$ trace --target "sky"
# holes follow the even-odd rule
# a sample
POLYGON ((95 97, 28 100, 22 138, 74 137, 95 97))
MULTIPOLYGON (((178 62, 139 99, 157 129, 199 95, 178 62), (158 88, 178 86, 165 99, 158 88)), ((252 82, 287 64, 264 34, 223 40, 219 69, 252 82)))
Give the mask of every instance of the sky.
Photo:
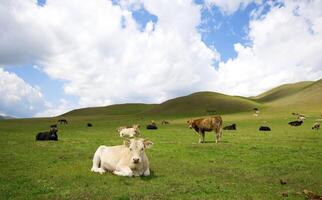
POLYGON ((99 106, 123 103, 160 103, 166 100, 200 91, 213 91, 231 95, 254 96, 281 84, 322 78, 322 0, 295 1, 234 0, 70 0, 0 0, 0 115, 7 115, 17 117, 45 117, 56 116, 76 108, 99 106))

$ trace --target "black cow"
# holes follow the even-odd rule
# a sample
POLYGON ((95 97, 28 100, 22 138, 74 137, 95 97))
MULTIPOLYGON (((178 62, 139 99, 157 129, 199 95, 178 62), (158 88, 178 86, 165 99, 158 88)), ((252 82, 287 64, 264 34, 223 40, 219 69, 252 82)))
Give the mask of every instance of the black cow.
POLYGON ((304 121, 294 121, 287 123, 292 126, 301 126, 303 122, 304 121))
POLYGON ((91 123, 87 123, 87 127, 92 127, 93 125, 91 123))
POLYGON ((158 127, 154 124, 150 124, 146 126, 146 129, 156 130, 157 128, 158 127))
POLYGON ((260 126, 259 131, 271 131, 270 127, 266 126, 260 126))
POLYGON ((58 139, 58 134, 57 136, 58 129, 56 128, 51 128, 50 131, 40 132, 37 134, 36 139, 37 140, 52 140, 57 141, 58 139))
POLYGON ((236 130, 236 124, 235 123, 224 127, 223 129, 226 130, 236 130))
POLYGON ((60 119, 56 122, 58 123, 63 124, 68 124, 67 120, 65 119, 60 119))

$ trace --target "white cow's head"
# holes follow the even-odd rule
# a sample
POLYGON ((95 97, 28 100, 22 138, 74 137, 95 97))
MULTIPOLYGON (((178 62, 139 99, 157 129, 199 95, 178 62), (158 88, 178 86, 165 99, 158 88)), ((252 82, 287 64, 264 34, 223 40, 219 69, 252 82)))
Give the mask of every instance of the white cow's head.
POLYGON ((153 144, 154 143, 150 141, 145 139, 139 138, 134 138, 132 139, 128 139, 124 140, 124 145, 128 148, 129 148, 131 162, 132 162, 135 164, 142 162, 145 148, 150 148, 153 144))

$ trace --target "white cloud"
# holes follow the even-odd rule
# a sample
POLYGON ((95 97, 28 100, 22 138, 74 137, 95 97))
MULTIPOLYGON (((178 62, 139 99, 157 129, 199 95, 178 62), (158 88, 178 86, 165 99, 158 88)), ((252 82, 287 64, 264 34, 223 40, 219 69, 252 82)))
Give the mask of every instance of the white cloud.
MULTIPOLYGON (((196 28, 200 22, 200 11, 201 7, 189 1, 134 1, 142 5, 150 12, 158 17, 158 23, 149 22, 143 32, 132 16, 131 10, 124 6, 113 5, 110 1, 101 0, 93 1, 82 1, 48 0, 44 7, 36 7, 32 1, 20 0, 12 2, 8 0, 5 6, 10 6, 10 15, 2 16, 1 21, 9 20, 5 16, 12 16, 10 24, 14 24, 13 29, 4 33, 25 31, 32 25, 35 35, 30 35, 23 33, 25 40, 32 44, 35 41, 40 40, 42 44, 38 49, 50 47, 41 53, 35 52, 40 57, 37 63, 50 77, 67 80, 64 89, 67 94, 80 96, 79 106, 93 106, 124 102, 159 102, 175 96, 198 90, 211 89, 211 81, 215 74, 212 64, 214 60, 220 57, 214 49, 210 49, 201 41, 201 37, 196 28), (25 19, 18 24, 18 19, 25 19), (44 38, 37 36, 45 34, 44 38), (125 26, 122 28, 122 20, 125 26), (11 12, 16 10, 20 12, 11 12)), ((18 46, 21 50, 26 52, 28 48, 18 46)), ((13 47, 17 44, 9 42, 13 47)), ((12 50, 12 57, 16 56, 12 50)))
POLYGON ((7 115, 23 117, 29 116, 37 113, 44 109, 45 109, 45 102, 43 99, 42 94, 38 88, 31 86, 24 81, 16 75, 14 73, 10 73, 0 68, 0 113, 7 115))
POLYGON ((247 7, 250 4, 254 2, 255 3, 259 4, 263 1, 261 0, 205 0, 206 5, 209 7, 216 6, 225 14, 229 15, 233 13, 239 9, 242 8, 242 9, 247 7))
POLYGON ((307 1, 299 2, 287 1, 283 7, 273 7, 271 11, 266 15, 254 20, 250 22, 249 40, 253 43, 249 47, 239 44, 235 44, 235 49, 238 54, 236 58, 220 63, 218 82, 223 86, 220 90, 231 94, 246 95, 256 95, 268 89, 284 83, 306 80, 315 80, 322 77, 322 41, 322 1, 307 1))

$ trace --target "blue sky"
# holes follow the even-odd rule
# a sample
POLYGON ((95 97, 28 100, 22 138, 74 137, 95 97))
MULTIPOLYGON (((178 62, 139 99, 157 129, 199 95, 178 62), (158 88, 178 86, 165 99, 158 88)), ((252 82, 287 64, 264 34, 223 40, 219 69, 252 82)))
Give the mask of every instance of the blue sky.
POLYGON ((94 3, 84 1, 78 5, 61 1, 53 1, 39 0, 37 5, 20 1, 8 6, 19 6, 23 8, 17 15, 17 19, 29 11, 35 14, 21 23, 14 20, 8 20, 5 15, 15 15, 11 13, 0 14, 0 23, 10 28, 0 30, 6 37, 0 43, 4 45, 0 49, 0 65, 3 83, 16 80, 10 85, 14 88, 1 91, 4 97, 0 101, 0 113, 19 117, 48 116, 60 114, 74 108, 92 106, 102 106, 116 103, 135 102, 157 103, 178 96, 201 90, 209 90, 245 96, 256 94, 277 85, 286 82, 320 78, 320 59, 310 59, 315 53, 301 52, 303 56, 296 63, 302 63, 303 67, 294 69, 291 75, 278 71, 279 65, 287 63, 287 67, 292 67, 292 57, 286 58, 282 54, 276 58, 276 54, 263 46, 267 44, 280 44, 275 41, 279 34, 276 29, 268 29, 264 27, 289 26, 290 31, 283 33, 287 39, 290 34, 288 46, 293 44, 292 31, 300 28, 279 20, 275 15, 286 16, 285 19, 296 21, 303 23, 302 38, 310 42, 318 38, 308 33, 304 26, 314 27, 318 30, 321 25, 316 20, 321 13, 317 9, 321 4, 314 2, 291 2, 287 4, 265 1, 261 3, 250 1, 228 1, 206 0, 186 1, 184 6, 176 1, 172 3, 129 1, 101 1, 94 3), (265 77, 265 69, 271 74, 271 78, 266 78, 261 86, 254 87, 252 73, 265 77), (17 104, 29 105, 30 110, 20 111, 9 107, 17 108, 17 104), (13 92, 18 88, 25 88, 26 92, 13 92), (305 16, 308 10, 317 15, 305 16), (159 78, 149 77, 157 73, 159 78), (21 45, 9 41, 20 41, 21 45), (149 93, 144 92, 145 89, 154 91, 149 93), (57 9, 66 3, 64 9, 57 9), (294 14, 295 9, 299 9, 298 14, 294 14), (63 19, 55 18, 55 13, 63 19), (272 59, 279 63, 269 63, 272 59), (32 104, 35 98, 38 105, 32 104), (303 77, 303 71, 309 74, 303 77), (17 51, 25 47, 25 51, 17 51), (30 32, 26 27, 32 27, 30 32), (117 23, 122 24, 119 29, 117 23), (264 39, 261 35, 268 35, 264 39), (41 104, 38 109, 34 108, 41 104))

